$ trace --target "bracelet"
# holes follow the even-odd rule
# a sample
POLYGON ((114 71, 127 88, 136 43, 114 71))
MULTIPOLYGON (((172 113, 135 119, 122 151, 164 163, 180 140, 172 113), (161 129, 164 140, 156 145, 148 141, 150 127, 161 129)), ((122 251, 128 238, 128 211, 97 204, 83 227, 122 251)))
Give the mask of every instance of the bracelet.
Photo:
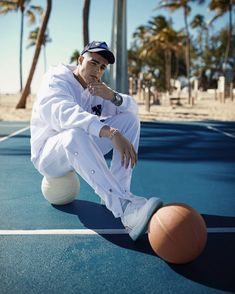
POLYGON ((117 129, 112 128, 110 131, 109 139, 110 137, 111 141, 115 135, 120 131, 117 129))

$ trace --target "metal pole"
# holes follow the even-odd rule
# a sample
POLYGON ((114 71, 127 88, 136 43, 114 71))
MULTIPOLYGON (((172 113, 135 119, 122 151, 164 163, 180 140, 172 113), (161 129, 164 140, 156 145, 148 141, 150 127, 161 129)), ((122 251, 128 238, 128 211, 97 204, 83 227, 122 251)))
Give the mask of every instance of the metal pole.
POLYGON ((128 93, 128 81, 127 58, 127 38, 126 34, 127 30, 126 19, 126 0, 114 0, 113 19, 112 35, 112 39, 111 48, 116 58, 116 61, 114 65, 111 65, 111 87, 117 91, 123 93, 128 93))

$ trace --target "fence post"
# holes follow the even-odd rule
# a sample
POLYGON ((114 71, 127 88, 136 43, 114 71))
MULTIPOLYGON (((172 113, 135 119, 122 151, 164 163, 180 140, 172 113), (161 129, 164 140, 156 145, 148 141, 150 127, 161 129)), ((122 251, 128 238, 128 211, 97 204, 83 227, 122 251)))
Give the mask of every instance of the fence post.
POLYGON ((149 112, 150 110, 150 103, 151 93, 150 86, 147 86, 145 89, 145 110, 149 112))
POLYGON ((195 103, 195 99, 196 101, 198 97, 198 81, 196 78, 194 81, 194 101, 195 103))
POLYGON ((223 103, 225 102, 225 78, 224 76, 220 76, 218 81, 218 85, 219 99, 220 102, 223 103))

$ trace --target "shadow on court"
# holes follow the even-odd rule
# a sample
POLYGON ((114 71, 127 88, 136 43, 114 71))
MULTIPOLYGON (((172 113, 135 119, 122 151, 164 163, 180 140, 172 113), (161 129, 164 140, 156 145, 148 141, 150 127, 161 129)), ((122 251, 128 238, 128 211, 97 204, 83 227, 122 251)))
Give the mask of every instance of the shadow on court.
MULTIPOLYGON (((235 146, 235 139, 227 137, 226 140, 221 140, 221 134, 207 129, 206 125, 203 129, 201 125, 189 124, 180 124, 158 123, 154 124, 150 123, 142 123, 142 130, 140 139, 141 143, 139 150, 139 159, 150 160, 179 161, 181 162, 188 161, 221 161, 228 162, 235 161, 235 154, 234 150, 235 146)), ((229 124, 227 121, 224 125, 220 123, 220 129, 224 130, 229 124)), ((234 126, 233 122, 230 126, 234 126)))
MULTIPOLYGON (((234 254, 235 242, 235 238, 234 234, 224 233, 208 233, 208 241, 205 249, 201 256, 191 263, 183 265, 175 265, 169 264, 169 267, 180 275, 184 276, 188 279, 207 286, 226 291, 235 291, 235 286, 233 274, 235 271, 235 259, 234 254)), ((121 229, 123 227, 119 219, 115 219, 112 214, 103 206, 90 201, 80 200, 76 200, 72 203, 64 206, 53 206, 57 209, 66 213, 76 215, 86 228, 91 229, 95 231, 101 229, 121 229)), ((147 234, 134 243, 127 234, 101 234, 102 237, 117 246, 127 249, 151 255, 155 255, 149 244, 147 234)), ((235 217, 228 217, 204 214, 203 217, 208 227, 235 227, 235 217)))

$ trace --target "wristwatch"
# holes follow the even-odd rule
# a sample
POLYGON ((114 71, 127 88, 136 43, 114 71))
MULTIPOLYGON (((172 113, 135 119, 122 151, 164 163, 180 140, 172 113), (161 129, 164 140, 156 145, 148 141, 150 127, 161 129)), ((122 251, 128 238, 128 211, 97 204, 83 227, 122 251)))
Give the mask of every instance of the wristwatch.
POLYGON ((123 100, 123 98, 118 92, 114 91, 113 92, 113 99, 112 97, 111 102, 117 106, 120 106, 122 104, 123 100))

